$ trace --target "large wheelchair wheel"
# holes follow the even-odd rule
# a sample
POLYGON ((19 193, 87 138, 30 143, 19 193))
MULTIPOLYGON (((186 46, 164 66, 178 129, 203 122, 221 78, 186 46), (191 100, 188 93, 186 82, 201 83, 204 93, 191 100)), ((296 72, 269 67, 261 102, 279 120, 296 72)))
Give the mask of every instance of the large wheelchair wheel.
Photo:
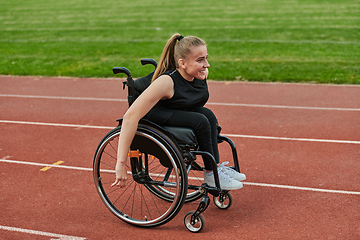
POLYGON ((118 139, 121 130, 121 126, 117 127, 106 135, 100 143, 96 152, 93 165, 93 176, 97 190, 102 200, 110 211, 119 218, 127 223, 142 227, 148 227, 159 226, 171 220, 178 213, 185 201, 187 190, 187 176, 185 167, 180 153, 170 138, 157 129, 147 125, 139 124, 137 131, 131 146, 132 154, 127 161, 128 182, 125 188, 111 187, 115 179, 115 169, 117 154, 118 139), (168 196, 167 192, 175 193, 166 199, 159 196, 168 196))

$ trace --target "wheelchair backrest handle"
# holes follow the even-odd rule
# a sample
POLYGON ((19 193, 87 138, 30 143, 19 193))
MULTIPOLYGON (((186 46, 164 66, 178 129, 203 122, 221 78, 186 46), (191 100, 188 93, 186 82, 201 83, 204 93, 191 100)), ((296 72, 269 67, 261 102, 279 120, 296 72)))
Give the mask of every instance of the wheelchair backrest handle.
POLYGON ((113 67, 113 69, 112 69, 114 74, 123 73, 127 75, 129 77, 131 77, 131 73, 130 72, 127 68, 121 67, 113 67))
POLYGON ((147 59, 141 59, 141 64, 143 65, 152 64, 156 69, 157 67, 157 63, 154 59, 150 59, 146 58, 147 59))
POLYGON ((135 96, 134 81, 129 70, 127 68, 121 67, 113 67, 113 72, 114 74, 123 73, 127 75, 127 79, 126 84, 128 87, 128 98, 129 108, 135 99, 135 96))
MULTIPOLYGON (((138 79, 136 80, 133 79, 130 72, 127 68, 123 67, 113 67, 113 70, 112 68, 114 74, 123 73, 127 75, 127 81, 122 83, 124 84, 123 90, 124 89, 126 84, 128 88, 128 98, 129 108, 131 105, 140 94, 151 84, 151 80, 154 73, 155 72, 152 72, 146 76, 138 79)), ((141 64, 144 65, 150 64, 154 66, 156 69, 157 65, 157 63, 154 59, 144 58, 146 59, 141 59, 141 64)))

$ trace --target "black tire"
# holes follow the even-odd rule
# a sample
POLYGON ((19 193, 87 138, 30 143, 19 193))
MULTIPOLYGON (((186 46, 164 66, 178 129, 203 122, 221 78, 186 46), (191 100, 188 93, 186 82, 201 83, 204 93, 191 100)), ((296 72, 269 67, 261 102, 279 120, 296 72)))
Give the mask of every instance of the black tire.
POLYGON ((204 217, 200 214, 196 217, 194 222, 191 221, 191 219, 194 213, 192 210, 185 215, 184 220, 185 227, 190 231, 194 233, 200 232, 204 227, 205 225, 205 221, 204 217))
POLYGON ((229 191, 224 194, 220 194, 220 195, 216 197, 214 195, 213 200, 215 205, 220 209, 224 209, 224 210, 229 208, 232 204, 232 196, 229 191))
POLYGON ((172 219, 179 211, 184 203, 187 191, 187 177, 186 170, 181 155, 170 138, 157 129, 140 123, 131 146, 131 150, 137 150, 142 154, 137 158, 128 158, 127 164, 128 176, 128 182, 126 188, 110 187, 115 179, 115 169, 117 152, 118 138, 121 130, 121 126, 117 127, 106 135, 100 143, 96 152, 93 165, 93 175, 96 188, 102 200, 111 212, 120 219, 130 224, 141 227, 152 227, 164 224, 172 219), (160 198, 154 197, 153 192, 148 189, 160 189, 171 189, 170 191, 175 193, 173 196, 165 201, 160 198), (174 169, 169 177, 165 180, 164 173, 170 168, 174 169))

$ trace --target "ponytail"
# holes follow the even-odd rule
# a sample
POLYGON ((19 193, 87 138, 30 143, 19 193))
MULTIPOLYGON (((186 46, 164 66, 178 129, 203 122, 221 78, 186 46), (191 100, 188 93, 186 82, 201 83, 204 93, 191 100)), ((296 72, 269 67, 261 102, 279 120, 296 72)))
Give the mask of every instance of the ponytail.
POLYGON ((161 74, 170 69, 175 69, 176 65, 174 57, 174 52, 175 46, 179 37, 182 36, 178 33, 176 33, 170 38, 165 46, 161 56, 160 61, 157 67, 153 76, 152 81, 153 81, 158 78, 161 74))

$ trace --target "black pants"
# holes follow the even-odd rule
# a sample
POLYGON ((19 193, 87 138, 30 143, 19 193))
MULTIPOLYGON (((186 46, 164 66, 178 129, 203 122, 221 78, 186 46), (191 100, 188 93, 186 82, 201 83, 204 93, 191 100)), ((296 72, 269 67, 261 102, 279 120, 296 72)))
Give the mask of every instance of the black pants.
MULTIPOLYGON (((209 109, 204 107, 200 107, 192 111, 172 110, 171 116, 165 119, 161 117, 161 112, 153 112, 147 115, 147 119, 159 125, 168 126, 184 127, 193 129, 198 141, 199 145, 201 151, 205 151, 211 153, 218 164, 219 162, 219 155, 217 137, 217 128, 218 124, 217 119, 213 112, 209 109)), ((204 158, 204 165, 206 170, 212 170, 211 162, 204 158)))

